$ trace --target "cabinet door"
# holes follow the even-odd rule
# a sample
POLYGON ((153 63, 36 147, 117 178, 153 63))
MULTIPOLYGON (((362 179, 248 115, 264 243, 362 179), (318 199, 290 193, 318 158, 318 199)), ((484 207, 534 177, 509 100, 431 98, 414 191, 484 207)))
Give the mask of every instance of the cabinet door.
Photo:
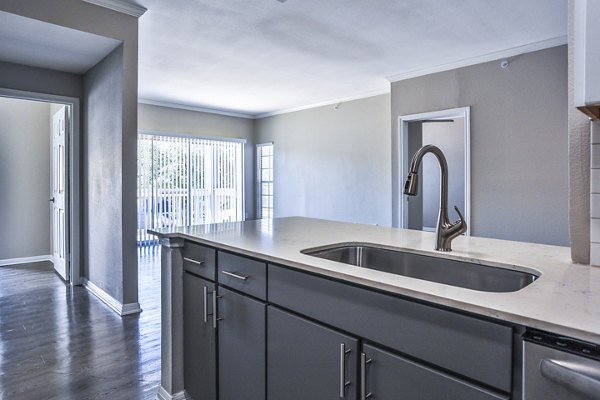
POLYGON ((216 337, 212 317, 212 298, 214 296, 215 284, 185 271, 183 279, 183 307, 184 329, 184 386, 186 391, 195 400, 216 400, 216 337))
POLYGON ((363 349, 363 355, 360 362, 361 376, 364 385, 361 389, 360 400, 367 398, 382 400, 412 399, 477 400, 489 400, 508 399, 508 396, 492 392, 461 380, 457 378, 435 370, 373 346, 364 344, 363 349))
POLYGON ((265 400, 266 372, 265 360, 266 334, 266 305, 263 303, 219 286, 219 293, 221 297, 219 303, 219 346, 219 400, 265 400))
POLYGON ((358 340, 270 306, 268 307, 267 376, 268 387, 267 392, 269 400, 343 399, 356 399, 357 387, 357 375, 356 370, 358 350, 358 340))

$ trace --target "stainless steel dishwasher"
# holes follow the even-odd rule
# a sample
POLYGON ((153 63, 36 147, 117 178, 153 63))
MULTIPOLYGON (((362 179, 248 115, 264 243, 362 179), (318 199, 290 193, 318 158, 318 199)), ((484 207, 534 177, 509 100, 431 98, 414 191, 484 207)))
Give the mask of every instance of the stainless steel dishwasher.
POLYGON ((523 400, 600 400, 600 346, 552 334, 532 330, 526 332, 523 336, 523 400))

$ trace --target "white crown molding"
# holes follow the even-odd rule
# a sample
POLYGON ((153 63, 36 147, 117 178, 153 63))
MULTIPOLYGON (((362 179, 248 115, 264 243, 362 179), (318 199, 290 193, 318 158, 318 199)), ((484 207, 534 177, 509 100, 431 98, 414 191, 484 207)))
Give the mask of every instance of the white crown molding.
POLYGON ((138 302, 134 303, 123 304, 110 295, 102 289, 90 281, 86 278, 81 278, 82 283, 83 287, 93 294, 114 311, 121 316, 123 316, 138 313, 142 311, 142 310, 138 302))
POLYGON ((137 18, 141 17, 147 10, 146 8, 138 4, 125 0, 83 0, 83 1, 116 11, 122 13, 133 16, 137 18))
POLYGON ((567 44, 567 35, 557 37, 520 46, 465 59, 455 61, 450 63, 442 64, 437 66, 414 70, 391 75, 386 77, 391 82, 397 82, 403 80, 464 67, 483 63, 505 58, 514 57, 523 54, 567 44))
POLYGON ((253 119, 256 117, 254 115, 250 114, 235 112, 219 109, 207 108, 176 103, 160 101, 153 100, 140 98, 137 103, 143 104, 163 107, 177 109, 200 112, 212 114, 215 114, 228 116, 249 119, 253 119))
MULTIPOLYGON (((557 37, 491 53, 440 65, 386 76, 387 81, 394 82, 445 71, 492 61, 504 58, 508 58, 523 54, 563 45, 567 43, 567 35, 557 37)), ((250 119, 258 119, 299 111, 351 101, 390 93, 390 88, 364 92, 353 96, 318 102, 292 108, 283 109, 257 114, 234 112, 220 109, 199 107, 181 104, 140 98, 138 102, 143 104, 214 114, 250 119)), ((83 0, 86 1, 96 1, 100 2, 102 0, 83 0)))
POLYGON ((357 100, 390 93, 390 89, 386 88, 362 93, 353 96, 320 102, 293 108, 279 110, 260 114, 254 116, 255 119, 259 119, 273 116, 283 114, 299 111, 320 107, 325 106, 357 100))
POLYGON ((366 92, 349 97, 335 99, 287 109, 283 109, 265 113, 257 114, 248 114, 232 112, 219 109, 206 108, 153 100, 138 98, 138 103, 143 104, 192 111, 229 116, 250 119, 258 119, 303 110, 346 102, 390 93, 390 89, 388 87, 387 89, 383 89, 366 92))
POLYGON ((39 256, 25 257, 8 259, 4 259, 0 260, 0 266, 4 266, 24 264, 34 263, 38 262, 47 261, 52 261, 52 255, 41 255, 39 256))

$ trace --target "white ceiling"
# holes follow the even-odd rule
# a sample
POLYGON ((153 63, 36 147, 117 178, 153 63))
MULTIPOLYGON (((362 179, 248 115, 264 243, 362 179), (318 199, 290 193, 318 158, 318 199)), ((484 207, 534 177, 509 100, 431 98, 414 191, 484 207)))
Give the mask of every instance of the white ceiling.
POLYGON ((149 10, 140 20, 139 94, 142 99, 256 115, 385 92, 390 86, 388 78, 451 63, 468 64, 470 59, 484 55, 500 57, 523 50, 547 47, 567 42, 567 0, 366 0, 289 0, 284 3, 274 0, 137 0, 149 10))
MULTIPOLYGON (((139 97, 143 100, 224 111, 254 116, 389 92, 389 81, 470 63, 564 43, 567 30, 567 0, 373 0, 288 0, 284 3, 274 0, 137 0, 149 10, 140 20, 139 97)), ((116 40, 78 31, 0 11, 0 60, 76 73, 84 73, 119 44, 116 40)))
POLYGON ((15 63, 80 74, 85 72, 95 65, 121 43, 116 40, 91 34, 4 12, 0 12, 0 60, 15 63))

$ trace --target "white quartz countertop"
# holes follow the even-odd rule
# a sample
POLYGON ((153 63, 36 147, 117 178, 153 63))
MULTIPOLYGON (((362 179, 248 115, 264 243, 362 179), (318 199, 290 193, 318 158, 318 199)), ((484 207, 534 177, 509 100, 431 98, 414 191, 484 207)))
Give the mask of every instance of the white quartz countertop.
POLYGON ((374 288, 530 327, 548 331, 600 344, 600 268, 573 264, 570 259, 570 248, 474 237, 459 237, 452 242, 453 252, 447 253, 434 251, 435 233, 296 217, 183 227, 172 230, 152 231, 160 237, 180 237, 250 256, 374 288), (507 293, 482 292, 353 266, 302 254, 300 250, 327 245, 354 242, 368 243, 385 247, 392 247, 415 253, 531 272, 541 276, 537 280, 517 292, 507 293))

